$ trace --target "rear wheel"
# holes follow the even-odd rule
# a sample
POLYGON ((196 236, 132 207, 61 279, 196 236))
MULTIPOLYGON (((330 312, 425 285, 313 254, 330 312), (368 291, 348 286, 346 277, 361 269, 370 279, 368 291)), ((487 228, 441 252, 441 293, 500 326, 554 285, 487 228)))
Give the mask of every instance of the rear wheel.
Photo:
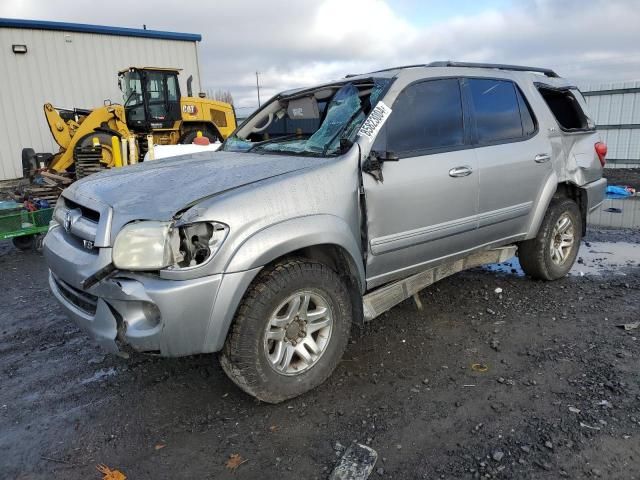
POLYGON ((323 383, 333 371, 346 348, 351 326, 352 311, 347 288, 338 275, 326 265, 304 260, 290 260, 265 269, 250 288, 240 306, 220 357, 221 366, 234 383, 247 393, 265 402, 277 403, 302 394, 323 383))
POLYGON ((13 245, 18 249, 22 251, 29 251, 33 249, 36 245, 36 235, 22 235, 24 236, 13 237, 12 240, 13 245))
POLYGON ((573 200, 567 198, 553 199, 546 213, 537 236, 533 239, 521 242, 518 249, 519 260, 524 272, 532 278, 544 280, 554 280, 565 276, 573 266, 577 256, 582 235, 582 220, 581 213, 577 205, 573 200))

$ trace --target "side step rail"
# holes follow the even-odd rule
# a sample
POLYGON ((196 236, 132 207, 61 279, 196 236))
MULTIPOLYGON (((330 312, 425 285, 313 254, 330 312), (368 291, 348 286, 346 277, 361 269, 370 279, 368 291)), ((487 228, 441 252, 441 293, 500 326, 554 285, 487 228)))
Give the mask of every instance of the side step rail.
POLYGON ((381 287, 363 296, 364 321, 370 321, 405 300, 415 295, 428 286, 446 277, 464 270, 492 263, 501 263, 514 256, 517 250, 517 246, 507 246, 474 253, 461 259, 444 263, 390 284, 381 287))

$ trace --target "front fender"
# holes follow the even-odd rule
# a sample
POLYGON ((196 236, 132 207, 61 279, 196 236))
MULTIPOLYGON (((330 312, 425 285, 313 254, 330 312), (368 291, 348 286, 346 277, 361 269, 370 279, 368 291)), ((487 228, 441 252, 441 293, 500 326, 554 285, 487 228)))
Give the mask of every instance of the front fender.
POLYGON ((339 217, 327 214, 320 214, 294 218, 275 224, 257 232, 246 240, 238 249, 225 267, 225 273, 245 271, 264 266, 272 261, 289 253, 307 247, 322 245, 334 245, 342 248, 349 254, 353 263, 356 267, 360 285, 365 285, 365 278, 364 265, 358 239, 354 235, 348 224, 339 217))

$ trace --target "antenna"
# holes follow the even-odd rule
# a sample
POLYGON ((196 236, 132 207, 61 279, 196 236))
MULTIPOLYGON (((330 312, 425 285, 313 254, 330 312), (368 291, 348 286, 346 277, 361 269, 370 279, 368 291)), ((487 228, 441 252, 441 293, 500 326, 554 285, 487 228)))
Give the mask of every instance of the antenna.
POLYGON ((255 72, 256 76, 256 84, 257 90, 258 108, 262 107, 261 106, 260 93, 259 76, 259 72, 257 71, 255 72))

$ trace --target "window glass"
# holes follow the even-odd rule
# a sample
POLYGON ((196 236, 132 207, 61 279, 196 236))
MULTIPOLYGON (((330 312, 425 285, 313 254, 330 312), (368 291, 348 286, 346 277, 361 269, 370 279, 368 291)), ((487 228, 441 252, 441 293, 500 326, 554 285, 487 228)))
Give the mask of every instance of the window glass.
POLYGON ((177 77, 173 76, 168 76, 167 79, 167 83, 168 97, 169 101, 178 101, 177 77))
POLYGON ((441 79, 443 80, 426 81, 408 86, 398 97, 394 103, 392 113, 387 123, 387 149, 392 152, 399 153, 464 145, 464 129, 462 103, 458 79, 441 79))
POLYGON ((523 127, 514 84, 509 81, 486 79, 469 79, 469 87, 475 114, 476 127, 479 143, 487 143, 523 137, 523 127))
POLYGON ((536 129, 535 121, 533 117, 533 114, 528 104, 517 86, 516 91, 518 99, 518 103, 520 111, 522 121, 523 131, 523 135, 526 136, 530 135, 534 133, 536 129))

